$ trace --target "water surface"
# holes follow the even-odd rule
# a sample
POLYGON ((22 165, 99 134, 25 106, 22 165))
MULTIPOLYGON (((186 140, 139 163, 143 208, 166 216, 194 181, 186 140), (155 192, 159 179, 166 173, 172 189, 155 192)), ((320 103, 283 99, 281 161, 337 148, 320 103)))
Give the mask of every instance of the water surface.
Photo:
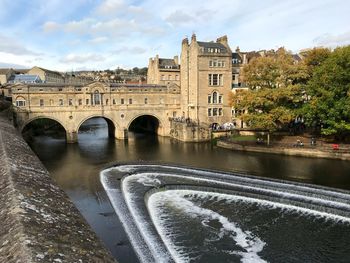
POLYGON ((95 231, 119 262, 133 262, 138 261, 133 251, 121 225, 118 220, 99 181, 99 171, 114 162, 144 160, 180 164, 226 171, 239 171, 260 176, 320 185, 345 189, 350 189, 350 162, 337 160, 318 159, 242 152, 234 152, 224 149, 214 147, 209 143, 183 143, 167 138, 141 134, 130 134, 128 141, 110 139, 108 135, 107 125, 102 118, 88 120, 78 135, 79 144, 66 145, 65 140, 44 136, 36 137, 31 146, 57 182, 66 192, 95 231))

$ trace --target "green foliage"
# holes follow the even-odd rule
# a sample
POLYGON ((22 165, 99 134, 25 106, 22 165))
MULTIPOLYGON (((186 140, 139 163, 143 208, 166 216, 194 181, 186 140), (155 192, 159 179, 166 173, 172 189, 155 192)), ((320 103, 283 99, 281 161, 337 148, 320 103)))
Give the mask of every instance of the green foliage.
POLYGON ((341 139, 350 134, 350 46, 335 49, 332 53, 317 66, 314 67, 314 71, 310 80, 307 86, 307 93, 311 99, 305 106, 303 110, 306 120, 309 125, 319 126, 321 129, 321 133, 325 135, 333 135, 341 139))
POLYGON ((304 87, 299 83, 303 83, 308 76, 307 67, 302 63, 298 64, 293 61, 292 55, 281 48, 274 53, 264 57, 259 57, 254 59, 243 68, 243 78, 250 90, 244 92, 240 92, 233 96, 232 101, 233 106, 237 109, 248 110, 247 114, 242 115, 242 119, 252 128, 274 130, 282 128, 299 115, 299 109, 303 106, 304 87))

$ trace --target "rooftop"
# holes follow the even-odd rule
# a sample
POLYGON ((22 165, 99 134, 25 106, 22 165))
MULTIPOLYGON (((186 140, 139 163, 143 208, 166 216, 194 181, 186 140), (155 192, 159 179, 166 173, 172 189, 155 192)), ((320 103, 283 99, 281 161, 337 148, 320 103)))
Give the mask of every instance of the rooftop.
POLYGON ((197 42, 200 47, 204 48, 204 52, 212 53, 226 53, 227 51, 226 47, 223 44, 215 42, 203 42, 199 41, 197 42), (216 52, 215 51, 216 49, 216 52))
POLYGON ((38 75, 31 75, 22 74, 18 75, 14 75, 9 78, 9 82, 14 83, 18 82, 29 83, 35 83, 42 82, 42 81, 38 75))
POLYGON ((176 64, 174 59, 160 58, 159 59, 159 68, 165 68, 174 69, 178 69, 181 67, 177 64, 176 64))

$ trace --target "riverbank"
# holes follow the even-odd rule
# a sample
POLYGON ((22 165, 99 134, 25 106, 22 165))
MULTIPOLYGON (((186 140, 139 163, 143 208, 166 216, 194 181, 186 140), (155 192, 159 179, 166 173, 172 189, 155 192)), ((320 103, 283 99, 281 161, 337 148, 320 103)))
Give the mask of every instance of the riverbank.
POLYGON ((0 232, 0 262, 91 262, 116 262, 97 237, 64 192, 55 183, 48 172, 7 118, 6 112, 1 112, 0 117, 0 218, 1 223, 0 232))
POLYGON ((218 140, 217 142, 217 146, 222 148, 231 149, 229 150, 239 151, 252 152, 284 155, 295 156, 307 157, 314 158, 321 158, 332 159, 345 160, 350 161, 350 153, 346 153, 337 151, 324 151, 314 148, 292 147, 279 147, 271 146, 247 145, 237 142, 218 140))

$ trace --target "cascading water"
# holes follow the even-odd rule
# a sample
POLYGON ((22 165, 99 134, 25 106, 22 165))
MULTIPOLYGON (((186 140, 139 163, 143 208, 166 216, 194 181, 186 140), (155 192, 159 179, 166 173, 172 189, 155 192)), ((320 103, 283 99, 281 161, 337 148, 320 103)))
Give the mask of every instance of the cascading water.
POLYGON ((256 177, 171 166, 144 164, 123 164, 101 171, 101 181, 117 214, 121 221, 141 262, 346 262, 350 260, 350 192, 320 187, 316 187, 304 184, 263 179, 256 177))

